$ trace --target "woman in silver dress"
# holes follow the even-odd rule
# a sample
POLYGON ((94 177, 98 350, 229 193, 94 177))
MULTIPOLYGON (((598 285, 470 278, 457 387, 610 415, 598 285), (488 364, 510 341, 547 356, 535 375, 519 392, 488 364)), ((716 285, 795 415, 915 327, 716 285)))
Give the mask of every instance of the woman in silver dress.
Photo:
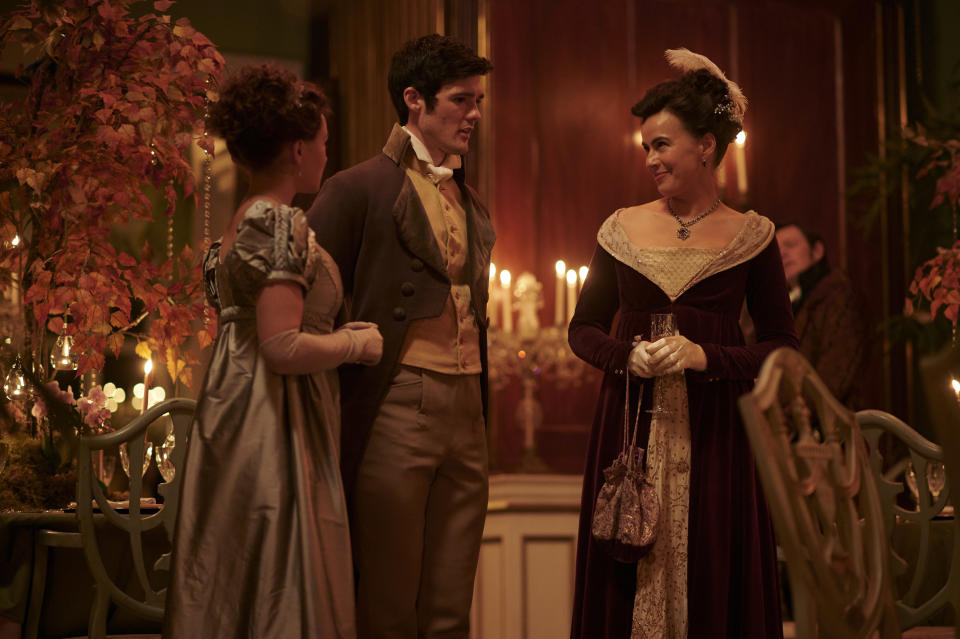
POLYGON ((289 205, 296 193, 318 191, 326 161, 326 98, 317 87, 273 66, 245 67, 222 87, 220 100, 211 107, 210 129, 225 139, 232 158, 247 173, 250 187, 223 235, 206 253, 204 267, 208 298, 219 313, 219 332, 201 393, 187 449, 173 552, 164 637, 351 638, 355 636, 350 538, 339 470, 340 417, 337 366, 346 362, 373 364, 381 357, 382 339, 375 324, 353 322, 333 332, 334 319, 343 301, 339 273, 333 260, 316 244, 302 211, 289 205))

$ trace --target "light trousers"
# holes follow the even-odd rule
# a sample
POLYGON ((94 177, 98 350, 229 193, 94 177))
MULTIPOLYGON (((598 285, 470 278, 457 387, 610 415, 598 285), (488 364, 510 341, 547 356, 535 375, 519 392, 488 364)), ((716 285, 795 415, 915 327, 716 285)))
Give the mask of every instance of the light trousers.
POLYGON ((469 632, 469 615, 488 496, 487 455, 479 375, 448 375, 412 367, 400 366, 373 426, 357 478, 351 524, 357 579, 358 639, 467 639, 469 632))

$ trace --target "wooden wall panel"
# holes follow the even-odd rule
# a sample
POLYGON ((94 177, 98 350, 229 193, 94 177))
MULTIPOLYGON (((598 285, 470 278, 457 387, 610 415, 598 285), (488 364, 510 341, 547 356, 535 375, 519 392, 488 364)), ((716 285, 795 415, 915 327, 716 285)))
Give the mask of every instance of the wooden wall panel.
POLYGON ((406 41, 427 34, 444 31, 444 0, 399 0, 388 2, 380 0, 352 0, 334 3, 331 8, 330 49, 330 74, 337 82, 342 98, 338 117, 343 153, 343 168, 349 167, 372 156, 380 151, 397 117, 387 91, 386 83, 391 55, 406 41))
POLYGON ((750 188, 749 197, 752 207, 776 221, 801 220, 823 235, 827 246, 840 254, 837 201, 840 187, 837 176, 837 119, 842 116, 836 112, 834 37, 834 19, 825 13, 783 4, 772 5, 740 6, 736 10, 739 33, 740 79, 750 100, 750 107, 745 124, 747 135, 746 155, 750 188))

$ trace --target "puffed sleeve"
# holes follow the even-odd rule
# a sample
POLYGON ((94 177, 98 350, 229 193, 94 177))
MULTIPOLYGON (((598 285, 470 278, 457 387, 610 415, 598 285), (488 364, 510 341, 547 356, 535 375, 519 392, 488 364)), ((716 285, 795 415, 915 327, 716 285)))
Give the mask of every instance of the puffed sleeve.
POLYGON ((248 266, 265 275, 265 282, 292 281, 307 289, 315 274, 317 263, 317 251, 311 249, 313 231, 309 228, 304 212, 299 209, 260 201, 251 206, 238 228, 234 246, 237 256, 248 266))

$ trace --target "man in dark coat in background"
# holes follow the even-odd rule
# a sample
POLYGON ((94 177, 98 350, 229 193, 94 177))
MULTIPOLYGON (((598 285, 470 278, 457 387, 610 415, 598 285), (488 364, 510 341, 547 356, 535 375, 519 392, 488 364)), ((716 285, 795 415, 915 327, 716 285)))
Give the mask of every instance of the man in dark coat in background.
POLYGON ((794 223, 778 225, 776 233, 794 312, 801 353, 808 359, 835 397, 850 408, 857 409, 866 341, 865 327, 861 312, 860 300, 846 274, 830 267, 823 242, 819 235, 794 223))

